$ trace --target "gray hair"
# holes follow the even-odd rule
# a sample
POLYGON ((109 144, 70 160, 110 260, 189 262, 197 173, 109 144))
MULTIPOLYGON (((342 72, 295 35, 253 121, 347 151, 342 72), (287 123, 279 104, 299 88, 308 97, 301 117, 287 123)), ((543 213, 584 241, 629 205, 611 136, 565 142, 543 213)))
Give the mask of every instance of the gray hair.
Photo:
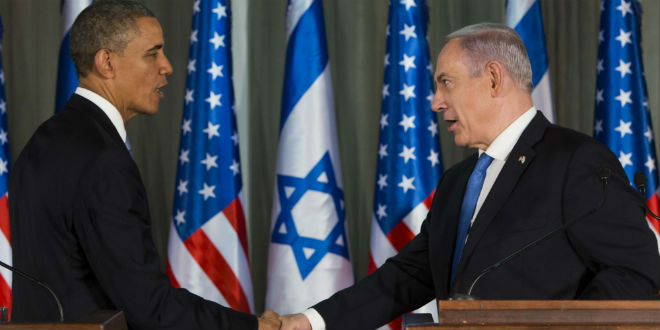
POLYGON ((491 23, 479 23, 462 28, 450 34, 446 38, 447 42, 454 39, 459 39, 462 47, 467 53, 466 64, 468 65, 471 75, 475 77, 482 74, 486 64, 489 61, 496 61, 502 64, 509 73, 520 88, 531 92, 533 86, 532 73, 530 61, 523 42, 517 32, 506 25, 491 23))
POLYGON ((97 0, 80 13, 72 26, 70 34, 69 50, 79 77, 86 77, 93 67, 95 54, 102 49, 107 49, 122 56, 125 48, 139 30, 136 19, 142 17, 156 17, 149 9, 140 3, 132 0, 97 0))

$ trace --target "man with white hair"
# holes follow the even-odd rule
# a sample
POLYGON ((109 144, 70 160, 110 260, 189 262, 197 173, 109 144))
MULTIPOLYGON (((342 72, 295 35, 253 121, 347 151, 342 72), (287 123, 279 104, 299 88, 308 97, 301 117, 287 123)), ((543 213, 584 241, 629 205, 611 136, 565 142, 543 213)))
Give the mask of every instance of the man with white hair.
POLYGON ((643 299, 657 293, 660 286, 660 260, 656 242, 645 221, 645 213, 641 199, 631 187, 616 157, 602 144, 583 134, 550 124, 533 105, 531 97, 532 75, 529 60, 522 41, 515 31, 503 25, 484 23, 466 27, 448 35, 446 44, 438 56, 434 80, 437 87, 431 109, 442 114, 457 145, 479 149, 474 154, 446 171, 440 180, 429 212, 419 234, 395 256, 367 278, 321 302, 301 314, 282 316, 283 328, 294 329, 375 328, 434 299, 445 299, 470 292, 481 299, 643 299), (472 290, 471 286, 484 270, 535 240, 556 230, 554 234, 480 278, 472 290))

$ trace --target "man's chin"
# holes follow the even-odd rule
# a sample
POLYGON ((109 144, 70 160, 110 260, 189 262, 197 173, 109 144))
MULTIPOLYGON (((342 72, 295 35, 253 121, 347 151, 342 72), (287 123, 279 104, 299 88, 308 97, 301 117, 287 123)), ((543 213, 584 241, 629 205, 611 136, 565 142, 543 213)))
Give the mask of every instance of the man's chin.
POLYGON ((138 115, 155 115, 158 111, 158 107, 154 107, 156 108, 144 108, 134 109, 128 112, 130 113, 129 117, 125 121, 134 117, 138 115))
POLYGON ((145 115, 154 115, 158 112, 159 108, 160 107, 156 106, 154 107, 144 108, 137 111, 138 114, 145 115))
POLYGON ((454 136, 454 142, 456 146, 463 147, 468 147, 468 145, 467 141, 466 141, 459 136, 455 135, 454 136))

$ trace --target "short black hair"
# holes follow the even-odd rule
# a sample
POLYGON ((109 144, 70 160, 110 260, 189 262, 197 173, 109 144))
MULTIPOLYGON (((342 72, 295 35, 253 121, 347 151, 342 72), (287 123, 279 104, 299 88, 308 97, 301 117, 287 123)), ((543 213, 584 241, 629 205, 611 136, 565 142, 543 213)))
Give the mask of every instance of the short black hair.
POLYGON ((139 30, 135 19, 142 17, 156 17, 153 13, 141 3, 131 0, 97 0, 80 13, 71 28, 69 46, 70 53, 79 77, 85 77, 90 72, 94 64, 94 57, 99 50, 106 49, 116 53, 121 54, 129 42, 139 30))

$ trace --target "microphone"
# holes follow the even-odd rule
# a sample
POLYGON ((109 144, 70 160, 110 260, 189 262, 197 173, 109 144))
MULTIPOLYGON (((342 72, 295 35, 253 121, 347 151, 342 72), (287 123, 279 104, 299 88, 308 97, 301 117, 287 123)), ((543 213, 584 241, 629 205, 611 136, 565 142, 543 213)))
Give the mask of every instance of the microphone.
POLYGON ((558 233, 565 230, 572 225, 581 220, 593 214, 602 208, 605 203, 607 196, 607 190, 608 180, 611 175, 611 169, 604 167, 597 168, 597 174, 600 178, 603 190, 603 195, 599 204, 595 208, 576 218, 566 222, 562 226, 531 242, 481 271, 478 275, 472 282, 466 294, 460 293, 455 293, 449 300, 475 300, 478 298, 471 295, 472 292, 475 286, 481 278, 490 272, 498 268, 512 259, 558 233))
POLYGON ((647 178, 646 175, 641 171, 637 171, 634 176, 633 181, 635 185, 641 193, 640 196, 643 202, 644 207, 647 213, 657 220, 660 220, 660 217, 654 213, 649 209, 647 204, 645 195, 646 191, 647 178))
POLYGON ((57 305, 59 314, 59 322, 64 322, 63 310, 62 306, 57 296, 49 286, 33 277, 7 264, 1 261, 0 262, 0 266, 9 270, 13 273, 17 274, 41 286, 47 290, 51 295, 54 299, 57 305))

